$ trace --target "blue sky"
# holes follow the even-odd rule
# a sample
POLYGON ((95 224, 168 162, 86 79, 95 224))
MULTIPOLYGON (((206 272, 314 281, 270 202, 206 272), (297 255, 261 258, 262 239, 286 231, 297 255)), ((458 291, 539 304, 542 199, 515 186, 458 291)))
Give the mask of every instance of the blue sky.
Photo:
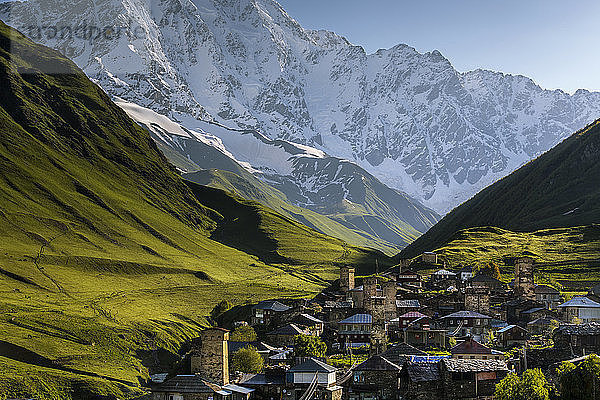
POLYGON ((559 88, 572 92, 578 88, 600 91, 600 1, 594 0, 370 0, 278 0, 287 12, 306 28, 331 30, 346 37, 353 43, 363 46, 370 54, 380 48, 389 48, 399 43, 405 43, 422 52, 438 49, 460 71, 482 68, 529 76, 544 88, 559 88))

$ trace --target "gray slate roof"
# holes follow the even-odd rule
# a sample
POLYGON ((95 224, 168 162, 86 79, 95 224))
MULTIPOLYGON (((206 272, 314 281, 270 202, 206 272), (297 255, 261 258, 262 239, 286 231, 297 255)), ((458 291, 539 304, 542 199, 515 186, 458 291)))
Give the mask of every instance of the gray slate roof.
POLYGON ((267 334, 270 335, 285 335, 289 336, 304 335, 307 333, 296 325, 291 323, 286 325, 285 325, 267 334))
POLYGON ((178 375, 153 388, 152 391, 157 392, 168 392, 191 393, 213 393, 214 391, 204 383, 199 375, 178 375))
POLYGON ((414 382, 439 381, 440 377, 438 366, 438 363, 417 363, 407 362, 404 366, 406 369, 410 379, 413 383, 414 382))
POLYGON ((572 324, 562 325, 557 328, 556 333, 568 335, 600 335, 600 323, 596 322, 591 322, 587 323, 577 324, 572 324))
POLYGON ((291 307, 287 306, 280 302, 276 300, 268 300, 260 302, 258 304, 253 307, 253 309, 257 309, 270 310, 277 312, 282 312, 291 309, 291 307))
POLYGON ((453 372, 476 372, 499 371, 508 371, 508 369, 505 361, 501 360, 494 360, 486 359, 488 360, 476 359, 454 359, 451 358, 447 359, 443 359, 442 362, 448 371, 453 372))
POLYGON ((314 358, 311 358, 306 361, 289 369, 288 372, 322 372, 331 373, 336 371, 337 369, 334 367, 325 363, 314 358))
POLYGON ((376 355, 369 358, 355 368, 355 371, 400 371, 401 367, 392 362, 384 357, 380 355, 376 355))
POLYGON ((427 353, 416 348, 406 343, 401 343, 387 349, 382 355, 388 360, 398 365, 403 363, 411 357, 409 356, 426 356, 427 353))

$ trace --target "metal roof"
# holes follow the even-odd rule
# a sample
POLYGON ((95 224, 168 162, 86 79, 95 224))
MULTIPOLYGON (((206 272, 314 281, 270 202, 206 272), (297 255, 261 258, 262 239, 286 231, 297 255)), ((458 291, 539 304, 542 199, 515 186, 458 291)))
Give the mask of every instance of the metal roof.
POLYGON ((314 358, 310 358, 304 362, 289 369, 288 372, 322 372, 331 373, 336 371, 337 369, 334 367, 325 363, 314 358))
POLYGON ((497 331, 497 333, 503 333, 513 329, 513 328, 517 328, 525 331, 527 330, 517 325, 509 325, 497 331))
POLYGON ((411 312, 407 312, 398 317, 399 318, 417 318, 428 317, 427 315, 423 314, 418 311, 409 311, 411 312))
POLYGON ((372 316, 369 314, 356 314, 352 316, 340 321, 339 323, 342 324, 368 324, 372 323, 372 316))
POLYGON ((567 307, 590 308, 600 308, 600 304, 586 297, 573 297, 572 299, 562 304, 557 306, 559 308, 567 307))
POLYGON ((318 318, 315 317, 309 314, 303 313, 299 315, 301 316, 300 317, 304 318, 310 321, 317 323, 323 323, 323 321, 318 318))
POLYGON ((255 390, 253 389, 243 387, 233 384, 229 384, 225 385, 224 384, 223 389, 233 392, 239 393, 246 394, 252 393, 255 390))
POLYGON ((399 308, 419 308, 420 304, 419 300, 415 299, 405 300, 407 299, 403 300, 396 300, 396 307, 399 308))
POLYGON ((461 319, 470 318, 491 319, 491 317, 472 311, 459 311, 442 317, 439 319, 454 318, 463 318, 461 319))
POLYGON ((290 309, 292 308, 276 300, 267 300, 260 302, 252 308, 255 309, 270 310, 278 312, 282 312, 290 309))

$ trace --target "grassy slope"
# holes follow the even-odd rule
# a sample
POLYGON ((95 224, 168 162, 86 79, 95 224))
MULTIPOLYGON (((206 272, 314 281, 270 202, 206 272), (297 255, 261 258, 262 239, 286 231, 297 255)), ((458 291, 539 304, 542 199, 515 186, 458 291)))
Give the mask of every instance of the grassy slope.
POLYGON ((455 266, 459 264, 468 265, 482 265, 490 261, 497 263, 506 279, 512 279, 513 268, 510 261, 511 257, 526 255, 532 256, 540 265, 536 270, 537 280, 541 282, 551 282, 567 280, 572 281, 600 281, 600 225, 593 226, 547 229, 530 232, 514 232, 498 228, 487 227, 466 229, 458 232, 450 238, 448 242, 435 250, 451 265, 455 266), (585 260, 599 260, 590 265, 577 262, 585 260))
POLYGON ((100 393, 123 399, 141 394, 139 381, 147 379, 149 370, 172 359, 183 341, 196 335, 214 304, 224 298, 238 304, 273 297, 297 297, 313 293, 335 276, 334 266, 345 262, 365 265, 384 255, 347 246, 343 242, 301 228, 258 205, 240 202, 246 220, 258 221, 251 255, 245 240, 234 240, 247 228, 230 218, 237 200, 221 192, 202 192, 199 200, 167 163, 146 132, 137 126, 72 64, 57 53, 32 43, 0 22, 0 191, 0 396, 48 398, 90 398, 100 393), (49 76, 40 72, 52 65, 68 73, 49 76), (227 200, 230 208, 219 213, 218 207, 227 200), (306 251, 307 243, 325 251, 306 251), (269 264, 276 253, 278 263, 269 264))
POLYGON ((284 194, 266 183, 262 182, 246 171, 239 169, 236 173, 223 170, 211 169, 209 170, 201 170, 183 175, 187 179, 208 186, 225 190, 249 200, 253 200, 270 208, 281 214, 300 222, 309 227, 352 244, 379 249, 391 255, 398 251, 399 247, 377 237, 375 233, 369 233, 365 230, 346 226, 334 219, 311 210, 292 205, 284 194))
POLYGON ((462 229, 480 226, 495 226, 516 231, 526 232, 538 229, 587 225, 600 222, 600 119, 565 140, 554 148, 506 177, 485 189, 447 215, 424 235, 401 252, 401 257, 415 257, 418 253, 442 246, 452 234, 462 229))

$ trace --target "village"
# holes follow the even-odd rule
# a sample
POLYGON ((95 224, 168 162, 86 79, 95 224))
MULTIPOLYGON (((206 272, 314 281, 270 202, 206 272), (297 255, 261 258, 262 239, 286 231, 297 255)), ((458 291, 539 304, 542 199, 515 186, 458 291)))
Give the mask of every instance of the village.
POLYGON ((229 323, 228 329, 216 326, 204 330, 199 338, 193 342, 183 364, 175 374, 165 372, 153 375, 152 396, 153 400, 287 399, 292 400, 493 399, 497 384, 510 373, 521 374, 528 369, 539 368, 550 382, 558 380, 557 371, 562 362, 568 361, 576 365, 600 349, 600 287, 590 288, 587 295, 566 299, 556 287, 535 282, 536 261, 528 256, 511 259, 515 277, 510 283, 499 280, 493 270, 459 266, 451 268, 434 253, 425 253, 416 259, 403 261, 398 265, 381 273, 359 277, 353 267, 347 266, 339 268, 339 279, 312 299, 288 300, 276 299, 263 301, 248 308, 246 318, 229 323), (260 354, 260 361, 253 371, 238 371, 232 361, 242 349, 260 354), (238 341, 240 331, 253 333, 246 340, 238 341))

